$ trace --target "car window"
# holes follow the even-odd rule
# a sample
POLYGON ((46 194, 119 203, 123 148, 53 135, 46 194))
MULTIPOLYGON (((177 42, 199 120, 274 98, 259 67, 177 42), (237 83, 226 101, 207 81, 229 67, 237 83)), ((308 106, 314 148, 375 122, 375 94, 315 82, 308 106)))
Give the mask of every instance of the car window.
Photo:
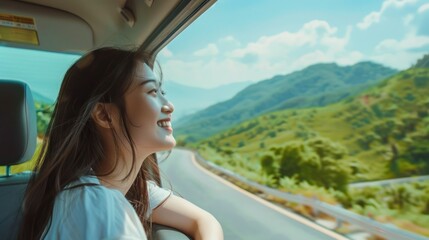
MULTIPOLYGON (((53 105, 57 97, 62 79, 67 69, 72 65, 74 61, 80 57, 79 55, 18 48, 0 46, 0 79, 7 80, 16 80, 26 82, 31 89, 37 113, 38 144, 43 136, 50 119, 53 105)), ((18 165, 12 167, 12 173, 32 170, 34 161, 28 161, 28 162, 18 165)), ((2 167, 0 174, 3 174, 5 170, 2 167)), ((36 154, 33 158, 37 156, 36 154)))
MULTIPOLYGON (((374 237, 378 228, 387 230, 378 237, 389 239, 418 239, 429 234, 429 194, 429 97, 429 1, 313 1, 220 1, 192 26, 179 36, 158 55, 164 69, 165 85, 168 95, 176 105, 174 131, 178 144, 195 153, 196 162, 239 187, 307 218, 335 232, 351 238, 374 237)), ((220 184, 216 184, 196 168, 189 172, 183 166, 184 151, 173 152, 171 162, 167 159, 161 164, 174 187, 179 188, 182 194, 190 197, 216 215, 227 228, 226 235, 232 239, 324 239, 325 233, 299 232, 298 227, 275 214, 282 210, 271 211, 220 184)))

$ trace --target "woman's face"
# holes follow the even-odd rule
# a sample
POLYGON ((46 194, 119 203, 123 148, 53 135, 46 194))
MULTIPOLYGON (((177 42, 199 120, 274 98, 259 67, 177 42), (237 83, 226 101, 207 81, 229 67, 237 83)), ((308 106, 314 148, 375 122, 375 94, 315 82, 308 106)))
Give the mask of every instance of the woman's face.
POLYGON ((171 123, 172 112, 174 111, 174 107, 165 97, 160 87, 160 83, 157 79, 151 68, 146 64, 139 61, 136 68, 136 72, 132 83, 125 95, 126 110, 128 118, 128 124, 131 136, 136 145, 138 152, 152 153, 165 150, 169 150, 175 146, 176 142, 172 134, 173 130, 171 123))

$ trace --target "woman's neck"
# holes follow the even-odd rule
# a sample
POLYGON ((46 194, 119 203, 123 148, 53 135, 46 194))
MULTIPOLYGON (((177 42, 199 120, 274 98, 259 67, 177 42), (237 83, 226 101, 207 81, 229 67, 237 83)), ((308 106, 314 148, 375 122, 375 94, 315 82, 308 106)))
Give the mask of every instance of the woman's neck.
POLYGON ((132 154, 128 154, 132 156, 125 156, 118 159, 110 159, 105 163, 108 163, 96 170, 96 174, 101 184, 109 188, 112 188, 120 191, 122 194, 126 195, 126 194, 134 182, 142 166, 143 162, 145 158, 140 157, 136 158, 133 165, 132 154))

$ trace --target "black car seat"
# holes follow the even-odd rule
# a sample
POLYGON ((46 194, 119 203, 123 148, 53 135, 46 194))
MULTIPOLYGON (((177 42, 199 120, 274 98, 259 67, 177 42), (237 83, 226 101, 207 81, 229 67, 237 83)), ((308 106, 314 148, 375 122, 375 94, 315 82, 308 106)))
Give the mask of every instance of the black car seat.
POLYGON ((37 125, 35 108, 31 92, 29 86, 23 82, 8 80, 0 80, 0 165, 6 169, 5 174, 0 176, 0 239, 16 239, 17 233, 21 218, 23 197, 29 180, 32 172, 11 174, 11 166, 25 162, 31 159, 35 151, 37 139, 37 125))

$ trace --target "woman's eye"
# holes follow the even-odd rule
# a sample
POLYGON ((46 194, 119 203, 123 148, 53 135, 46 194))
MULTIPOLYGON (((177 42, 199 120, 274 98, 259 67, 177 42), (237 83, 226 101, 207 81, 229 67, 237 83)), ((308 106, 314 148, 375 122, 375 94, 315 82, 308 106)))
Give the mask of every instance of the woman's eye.
POLYGON ((162 95, 164 95, 167 93, 163 90, 162 90, 154 88, 154 89, 151 90, 147 93, 152 94, 156 95, 158 92, 162 95))
POLYGON ((157 94, 158 93, 158 89, 153 89, 151 90, 147 93, 151 94, 154 93, 152 94, 157 94))

